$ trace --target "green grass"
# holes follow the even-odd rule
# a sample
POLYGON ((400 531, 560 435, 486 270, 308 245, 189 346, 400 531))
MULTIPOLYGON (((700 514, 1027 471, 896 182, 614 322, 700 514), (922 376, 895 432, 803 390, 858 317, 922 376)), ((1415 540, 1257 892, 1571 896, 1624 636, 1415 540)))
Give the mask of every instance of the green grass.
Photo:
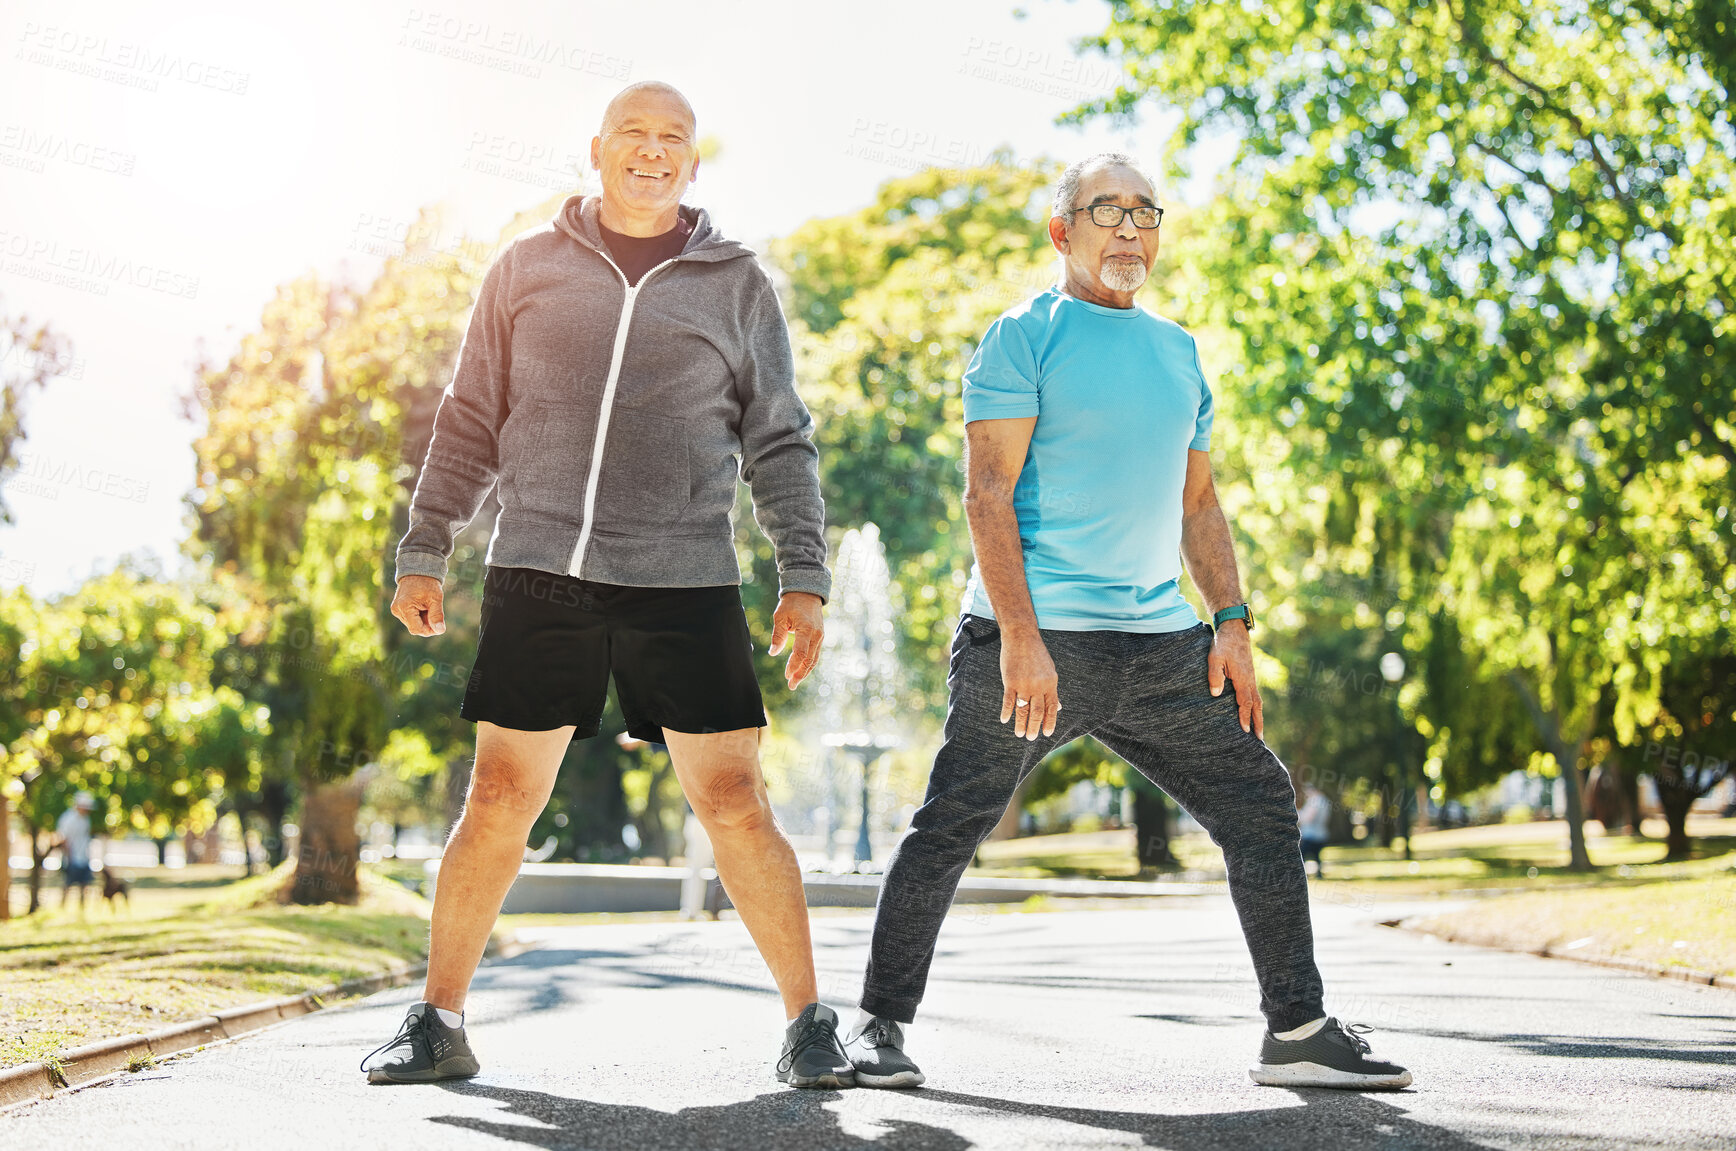
POLYGON ((224 1008, 297 993, 426 957, 428 902, 362 867, 363 899, 357 906, 293 907, 275 903, 274 892, 287 878, 291 864, 269 875, 237 880, 238 867, 226 878, 196 871, 181 885, 172 871, 134 880, 134 907, 111 913, 104 906, 60 910, 58 891, 46 893, 45 912, 0 925, 0 1068, 53 1057, 83 1043, 157 1028, 224 1008))
POLYGON ((1503 896, 1451 914, 1407 921, 1406 926, 1470 943, 1528 951, 1544 949, 1579 958, 1624 958, 1722 975, 1736 975, 1736 870, 1727 867, 1720 872, 1699 877, 1587 891, 1539 891, 1503 896))
MULTIPOLYGON (((1597 824, 1588 824, 1588 852, 1596 868, 1591 874, 1570 871, 1565 824, 1558 822, 1495 825, 1418 833, 1413 844, 1413 860, 1404 860, 1401 840, 1391 849, 1374 846, 1331 846, 1325 852, 1326 879, 1310 882, 1336 890, 1399 898, 1451 895, 1467 892, 1562 886, 1626 886, 1696 878, 1723 871, 1736 861, 1736 819, 1697 817, 1689 822, 1695 855, 1691 860, 1665 863, 1661 821, 1648 821, 1646 837, 1599 835, 1597 824)), ((1138 875, 1130 829, 1070 835, 1042 836, 985 843, 979 851, 980 868, 972 874, 1024 877, 1057 876, 1133 878, 1138 875)), ((1189 878, 1222 879, 1222 855, 1203 833, 1179 837, 1171 846, 1189 878)))

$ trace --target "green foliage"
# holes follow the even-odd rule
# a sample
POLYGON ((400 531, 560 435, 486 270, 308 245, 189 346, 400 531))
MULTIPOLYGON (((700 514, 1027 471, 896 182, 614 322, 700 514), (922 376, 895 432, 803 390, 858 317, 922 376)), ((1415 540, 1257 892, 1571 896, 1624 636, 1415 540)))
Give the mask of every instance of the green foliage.
MULTIPOLYGON (((24 413, 29 393, 44 389, 50 380, 72 367, 72 350, 69 342, 44 324, 32 325, 26 316, 11 316, 0 309, 0 483, 20 465, 19 449, 26 436, 24 413)), ((0 490, 0 524, 13 522, 11 512, 0 490)))
MULTIPOLYGON (((1251 483, 1266 552, 1313 557, 1314 568, 1260 560, 1252 577, 1270 599, 1268 649, 1291 643, 1307 622, 1297 607, 1320 572, 1388 572, 1395 599, 1382 620, 1358 609, 1344 625, 1385 628, 1427 675, 1400 695, 1444 790, 1472 787, 1539 749, 1572 763, 1600 730, 1625 743, 1662 713, 1670 634, 1689 634, 1694 651, 1730 650, 1730 595, 1736 588, 1728 510, 1736 431, 1729 380, 1736 378, 1736 307, 1728 236, 1736 219, 1736 143, 1728 113, 1733 24, 1724 5, 1526 3, 1221 5, 1175 0, 1112 3, 1110 25, 1091 45, 1127 66, 1129 82, 1071 118, 1132 114, 1147 101, 1182 111, 1181 145, 1227 132, 1237 153, 1203 227, 1189 231, 1187 319, 1221 334, 1220 386, 1234 425, 1265 425, 1226 454, 1251 483)), ((1732 716, 1736 700, 1720 688, 1702 715, 1732 716)))
MULTIPOLYGON (((815 416, 828 523, 836 532, 870 522, 878 524, 892 574, 900 653, 909 674, 908 707, 936 718, 944 706, 945 651, 970 563, 970 541, 961 505, 963 426, 960 380, 982 332, 999 313, 1053 281, 1054 255, 1046 236, 1048 189, 1059 167, 1050 163, 1013 168, 1008 157, 997 156, 984 168, 926 171, 883 184, 873 206, 846 216, 810 222, 773 246, 772 257, 790 282, 784 295, 805 399, 815 416)), ((739 547, 750 556, 761 597, 776 589, 768 545, 744 532, 739 547)), ((781 678, 764 677, 769 701, 785 698, 781 678)))
POLYGON ((4 766, 20 817, 31 829, 50 830, 78 790, 89 790, 97 800, 93 833, 121 835, 134 830, 159 837, 185 826, 200 831, 214 819, 213 797, 230 772, 246 778, 265 717, 231 689, 211 687, 206 673, 221 636, 216 615, 183 588, 143 574, 124 563, 65 596, 26 609, 21 594, 8 598, 8 629, 22 635, 17 673, 4 687, 12 737, 4 747, 4 766))

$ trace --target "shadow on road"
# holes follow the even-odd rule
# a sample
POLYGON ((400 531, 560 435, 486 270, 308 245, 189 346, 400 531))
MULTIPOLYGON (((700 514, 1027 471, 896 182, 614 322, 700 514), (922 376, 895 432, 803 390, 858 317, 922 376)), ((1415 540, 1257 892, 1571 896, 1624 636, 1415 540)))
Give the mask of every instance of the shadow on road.
MULTIPOLYGON (((686 1108, 674 1113, 632 1105, 613 1105, 531 1091, 474 1084, 444 1083, 439 1086, 453 1094, 499 1101, 520 1123, 468 1116, 437 1116, 430 1121, 544 1148, 629 1147, 640 1149, 748 1148, 763 1151, 863 1148, 884 1151, 959 1151, 976 1144, 946 1126, 903 1119, 872 1119, 879 1129, 870 1138, 844 1132, 839 1112, 824 1105, 846 1098, 844 1092, 783 1089, 734 1104, 686 1108)), ((902 1095, 916 1106, 936 1104, 1138 1136, 1145 1145, 1186 1151, 1315 1145, 1351 1151, 1428 1148, 1432 1151, 1482 1151, 1483 1146, 1447 1129, 1414 1121, 1403 1109, 1383 1099, 1342 1091, 1293 1091, 1304 1105, 1242 1111, 1175 1115, 1055 1106, 926 1089, 902 1095)), ((1053 1134, 1032 1132, 1033 1142, 1053 1134)))
POLYGON ((1433 1151, 1485 1151, 1485 1145, 1468 1140, 1451 1130, 1414 1121, 1406 1111, 1380 1097, 1339 1090, 1291 1090, 1304 1106, 1227 1112, 1168 1115, 1146 1112, 1125 1112, 1044 1105, 925 1089, 920 1096, 925 1100, 1063 1122, 1097 1129, 1138 1135, 1146 1145, 1188 1151, 1202 1151, 1209 1148, 1260 1148, 1315 1146, 1376 1151, 1423 1148, 1433 1151))
POLYGON ((964 1151, 973 1144, 946 1129, 898 1119, 879 1121, 883 1129, 872 1139, 845 1134, 838 1115, 823 1106, 840 1098, 841 1092, 785 1089, 734 1104, 687 1108, 673 1113, 631 1105, 614 1105, 508 1088, 442 1083, 443 1088, 459 1095, 484 1097, 505 1103, 509 1114, 540 1122, 542 1127, 464 1116, 433 1116, 430 1121, 545 1148, 637 1148, 679 1151, 711 1147, 752 1148, 756 1151, 812 1151, 817 1148, 857 1148, 896 1151, 964 1151))
POLYGON ((1440 1038, 1469 1040, 1474 1042, 1503 1044, 1531 1054, 1575 1058, 1656 1060, 1736 1066, 1736 1046, 1725 1040, 1656 1039, 1633 1037, 1594 1037, 1523 1033, 1477 1032, 1415 1028, 1403 1030, 1410 1034, 1440 1038))

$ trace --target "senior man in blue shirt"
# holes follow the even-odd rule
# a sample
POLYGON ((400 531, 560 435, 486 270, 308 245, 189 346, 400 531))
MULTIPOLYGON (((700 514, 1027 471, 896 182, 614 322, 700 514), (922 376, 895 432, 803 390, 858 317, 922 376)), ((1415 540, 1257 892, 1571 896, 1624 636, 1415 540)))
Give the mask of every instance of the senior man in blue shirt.
POLYGON ((1134 302, 1157 254, 1161 215, 1151 183, 1129 156, 1104 152, 1068 167, 1057 186, 1048 233, 1064 264, 1061 282, 1006 312, 988 329, 963 378, 967 474, 965 502, 976 558, 950 654, 948 715, 924 802, 888 867, 880 896, 860 1013, 845 1042, 860 1086, 913 1087, 925 1078, 904 1050, 904 1032, 922 998, 939 931, 964 869, 1003 813, 1020 780, 1050 752, 1083 735, 1094 736, 1179 801, 1223 849, 1231 893, 1256 970, 1268 1029, 1250 1075, 1258 1084, 1392 1089, 1410 1084, 1408 1070, 1373 1059, 1361 1025, 1346 1026, 1323 1011, 1292 788, 1283 765, 1262 740, 1263 722, 1249 635, 1255 621, 1241 594, 1234 546, 1214 490, 1209 454, 1214 406, 1192 336, 1134 302), (1182 560, 1214 617, 1209 627, 1178 592, 1182 560))

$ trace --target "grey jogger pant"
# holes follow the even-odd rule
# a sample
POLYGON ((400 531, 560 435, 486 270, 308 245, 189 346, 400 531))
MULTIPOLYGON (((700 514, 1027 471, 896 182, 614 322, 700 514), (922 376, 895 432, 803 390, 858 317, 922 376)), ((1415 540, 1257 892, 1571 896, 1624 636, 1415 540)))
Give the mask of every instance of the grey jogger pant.
POLYGON ((1322 982, 1315 964, 1309 906, 1292 785, 1281 762, 1262 740, 1241 728, 1233 684, 1213 698, 1206 677, 1213 632, 1204 624, 1177 632, 1041 631, 1057 672, 1061 707, 1054 735, 1026 741, 1000 720, 1003 697, 997 622, 966 614, 961 620, 950 651, 948 714, 924 802, 891 859, 882 885, 860 1007, 875 1015, 910 1023, 922 998, 940 929, 965 868, 1004 812, 1018 784, 1048 753, 1081 736, 1092 735, 1167 792, 1201 824, 1224 853, 1230 892, 1252 958, 1270 1031, 1289 1031, 1324 1015, 1322 982))

